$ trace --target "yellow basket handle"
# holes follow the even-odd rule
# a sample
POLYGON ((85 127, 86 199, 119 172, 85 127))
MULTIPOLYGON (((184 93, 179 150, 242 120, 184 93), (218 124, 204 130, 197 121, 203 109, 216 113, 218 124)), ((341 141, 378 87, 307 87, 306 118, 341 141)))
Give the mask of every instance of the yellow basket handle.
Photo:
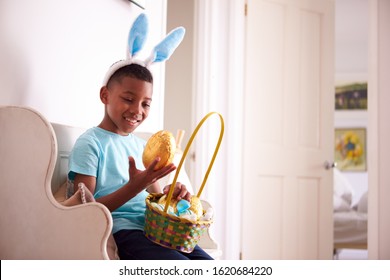
POLYGON ((186 156, 195 137, 201 127, 204 123, 211 115, 216 114, 219 116, 221 123, 221 128, 219 138, 215 150, 204 177, 203 181, 199 190, 196 196, 199 198, 203 190, 216 157, 221 144, 224 132, 224 122, 223 118, 221 114, 217 112, 210 112, 201 120, 195 129, 190 138, 186 146, 179 164, 176 171, 173 181, 169 190, 164 210, 167 213, 168 209, 178 177, 179 173, 184 162, 186 156))

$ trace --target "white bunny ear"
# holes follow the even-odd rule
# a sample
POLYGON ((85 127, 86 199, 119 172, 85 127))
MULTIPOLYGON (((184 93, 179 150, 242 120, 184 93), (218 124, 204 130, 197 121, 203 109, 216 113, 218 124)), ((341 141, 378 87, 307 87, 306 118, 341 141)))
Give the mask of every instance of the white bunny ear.
POLYGON ((155 46, 151 54, 148 59, 147 58, 144 64, 148 66, 153 63, 158 62, 162 62, 169 59, 169 58, 182 41, 184 37, 185 33, 185 29, 182 27, 178 27, 171 31, 159 44, 155 46))
POLYGON ((134 57, 143 47, 145 43, 148 32, 148 21, 146 15, 142 12, 136 19, 133 24, 129 32, 128 41, 128 50, 127 57, 128 59, 134 57))

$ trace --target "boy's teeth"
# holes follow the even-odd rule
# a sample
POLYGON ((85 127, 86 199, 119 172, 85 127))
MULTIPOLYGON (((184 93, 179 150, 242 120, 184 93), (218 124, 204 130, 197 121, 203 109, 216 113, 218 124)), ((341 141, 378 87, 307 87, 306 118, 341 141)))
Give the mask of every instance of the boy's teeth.
POLYGON ((138 120, 128 119, 130 118, 125 118, 125 120, 129 122, 136 123, 137 121, 138 120))

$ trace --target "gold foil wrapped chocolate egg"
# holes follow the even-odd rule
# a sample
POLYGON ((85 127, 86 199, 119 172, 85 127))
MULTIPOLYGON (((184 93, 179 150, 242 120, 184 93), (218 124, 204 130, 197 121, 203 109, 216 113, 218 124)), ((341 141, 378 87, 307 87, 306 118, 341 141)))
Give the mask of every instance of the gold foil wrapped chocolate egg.
POLYGON ((152 162, 158 157, 160 157, 160 161, 156 164, 155 170, 161 169, 171 163, 172 163, 175 154, 176 146, 175 140, 171 132, 165 130, 161 130, 151 136, 147 142, 144 150, 142 159, 145 167, 149 167, 152 162))
POLYGON ((200 198, 196 196, 192 196, 190 202, 191 206, 189 210, 190 210, 196 215, 198 219, 203 216, 203 206, 202 206, 200 198))

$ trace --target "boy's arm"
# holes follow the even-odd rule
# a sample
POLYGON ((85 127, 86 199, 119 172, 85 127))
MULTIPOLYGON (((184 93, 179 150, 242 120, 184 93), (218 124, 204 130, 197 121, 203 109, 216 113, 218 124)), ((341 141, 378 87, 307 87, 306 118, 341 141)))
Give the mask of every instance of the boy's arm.
MULTIPOLYGON (((111 212, 118 208, 134 197, 148 186, 148 190, 161 192, 157 180, 165 176, 171 172, 176 168, 173 163, 158 170, 154 170, 159 160, 156 159, 148 168, 142 171, 136 169, 134 158, 129 157, 129 173, 131 180, 115 191, 105 196, 97 198, 96 201, 105 205, 111 212)), ((80 182, 84 183, 87 188, 94 194, 96 186, 96 177, 82 174, 76 173, 74 180, 75 192, 77 191, 77 187, 80 182)))
POLYGON ((74 194, 78 189, 79 182, 80 183, 84 183, 91 193, 94 194, 95 189, 96 185, 96 177, 85 175, 80 174, 76 173, 74 179, 74 194))
MULTIPOLYGON (((123 186, 114 192, 102 197, 97 198, 96 201, 105 205, 111 212, 118 208, 132 198, 136 196, 139 192, 143 190, 142 186, 134 184, 128 183, 123 186)), ((95 192, 96 182, 96 177, 80 174, 76 174, 74 180, 75 192, 77 191, 78 187, 77 187, 80 182, 84 183, 86 187, 90 190, 92 194, 95 192)))

